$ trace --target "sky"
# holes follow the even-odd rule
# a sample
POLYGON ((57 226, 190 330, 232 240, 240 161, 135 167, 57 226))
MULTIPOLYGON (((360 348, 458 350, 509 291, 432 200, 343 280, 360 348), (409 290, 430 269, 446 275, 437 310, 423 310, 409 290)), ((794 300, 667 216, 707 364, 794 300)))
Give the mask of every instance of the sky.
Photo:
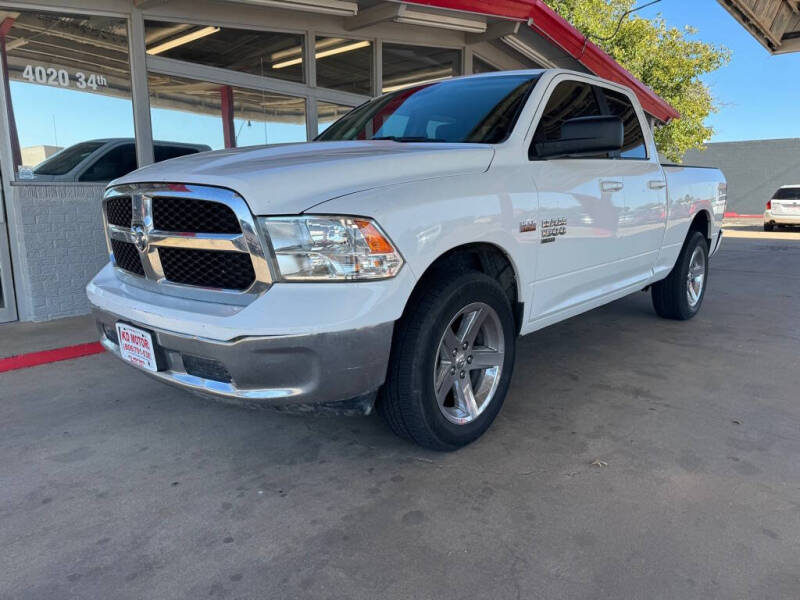
POLYGON ((689 24, 697 30, 696 39, 725 46, 734 54, 729 65, 703 78, 720 106, 719 113, 709 116, 708 123, 716 130, 711 142, 800 137, 800 53, 773 56, 760 44, 715 0, 664 0, 639 12, 641 16, 651 18, 661 13, 668 25, 681 28, 689 24))

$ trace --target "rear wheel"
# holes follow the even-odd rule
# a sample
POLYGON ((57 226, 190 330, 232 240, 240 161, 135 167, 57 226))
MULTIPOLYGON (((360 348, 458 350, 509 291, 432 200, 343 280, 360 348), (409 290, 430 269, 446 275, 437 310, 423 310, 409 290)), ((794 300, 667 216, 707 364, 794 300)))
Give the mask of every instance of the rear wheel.
POLYGON ((466 271, 430 281, 413 297, 405 314, 397 326, 387 378, 377 408, 394 432, 425 447, 437 450, 454 450, 475 440, 488 429, 501 408, 510 382, 514 360, 516 329, 511 305, 504 291, 495 280, 480 272, 466 271))
POLYGON ((774 224, 770 223, 764 223, 764 231, 769 232, 773 231, 774 229, 774 224))
POLYGON ((660 317, 678 320, 687 320, 695 316, 701 307, 704 297, 708 279, 708 243, 706 239, 700 232, 691 232, 682 249, 675 266, 668 277, 652 286, 652 298, 655 311, 660 317))

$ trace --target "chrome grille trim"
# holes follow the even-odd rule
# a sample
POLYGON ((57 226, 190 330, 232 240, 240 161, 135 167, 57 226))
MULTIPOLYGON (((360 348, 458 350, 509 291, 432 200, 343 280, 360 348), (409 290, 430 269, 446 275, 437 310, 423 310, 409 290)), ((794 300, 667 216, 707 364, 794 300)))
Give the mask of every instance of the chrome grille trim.
POLYGON ((116 186, 108 189, 104 195, 103 212, 107 244, 110 259, 119 278, 125 282, 153 292, 200 300, 242 305, 248 304, 258 295, 266 291, 273 282, 268 256, 264 249, 268 247, 259 232, 253 216, 243 198, 234 192, 223 188, 196 185, 148 183, 116 186), (247 290, 222 289, 170 282, 165 277, 158 253, 158 247, 237 252, 249 255, 256 278, 247 290), (242 233, 225 234, 161 231, 154 229, 153 222, 152 199, 160 197, 183 198, 221 203, 230 208, 234 212, 242 233), (115 262, 111 243, 113 239, 136 245, 143 237, 146 241, 143 248, 138 248, 145 275, 143 277, 122 269, 115 262), (109 224, 107 209, 109 200, 121 197, 130 197, 132 202, 133 223, 130 228, 109 224))

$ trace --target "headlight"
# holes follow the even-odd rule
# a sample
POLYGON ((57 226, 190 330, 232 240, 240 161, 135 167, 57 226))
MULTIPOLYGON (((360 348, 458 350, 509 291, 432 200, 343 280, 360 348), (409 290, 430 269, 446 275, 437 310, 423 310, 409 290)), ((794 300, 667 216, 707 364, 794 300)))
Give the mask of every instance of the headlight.
POLYGON ((402 267, 403 259, 376 223, 368 218, 337 216, 297 216, 293 217, 267 217, 259 219, 259 223, 272 245, 281 279, 287 281, 317 281, 372 280, 394 277, 402 267))

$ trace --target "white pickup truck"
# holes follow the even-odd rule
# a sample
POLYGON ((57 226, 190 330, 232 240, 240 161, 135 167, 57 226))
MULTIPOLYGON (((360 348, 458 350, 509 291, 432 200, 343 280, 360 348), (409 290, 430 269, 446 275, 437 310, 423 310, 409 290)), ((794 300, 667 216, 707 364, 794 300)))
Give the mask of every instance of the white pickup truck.
POLYGON ((190 390, 245 405, 369 413, 375 406, 395 432, 431 449, 456 449, 476 439, 488 428, 500 410, 512 376, 516 338, 648 287, 661 317, 686 320, 698 313, 706 291, 709 257, 719 248, 727 191, 719 170, 661 165, 645 114, 631 90, 597 78, 565 70, 536 70, 486 74, 420 85, 376 98, 345 115, 311 143, 228 150, 187 156, 145 167, 109 184, 103 204, 111 262, 87 286, 105 348, 158 379, 190 390))

